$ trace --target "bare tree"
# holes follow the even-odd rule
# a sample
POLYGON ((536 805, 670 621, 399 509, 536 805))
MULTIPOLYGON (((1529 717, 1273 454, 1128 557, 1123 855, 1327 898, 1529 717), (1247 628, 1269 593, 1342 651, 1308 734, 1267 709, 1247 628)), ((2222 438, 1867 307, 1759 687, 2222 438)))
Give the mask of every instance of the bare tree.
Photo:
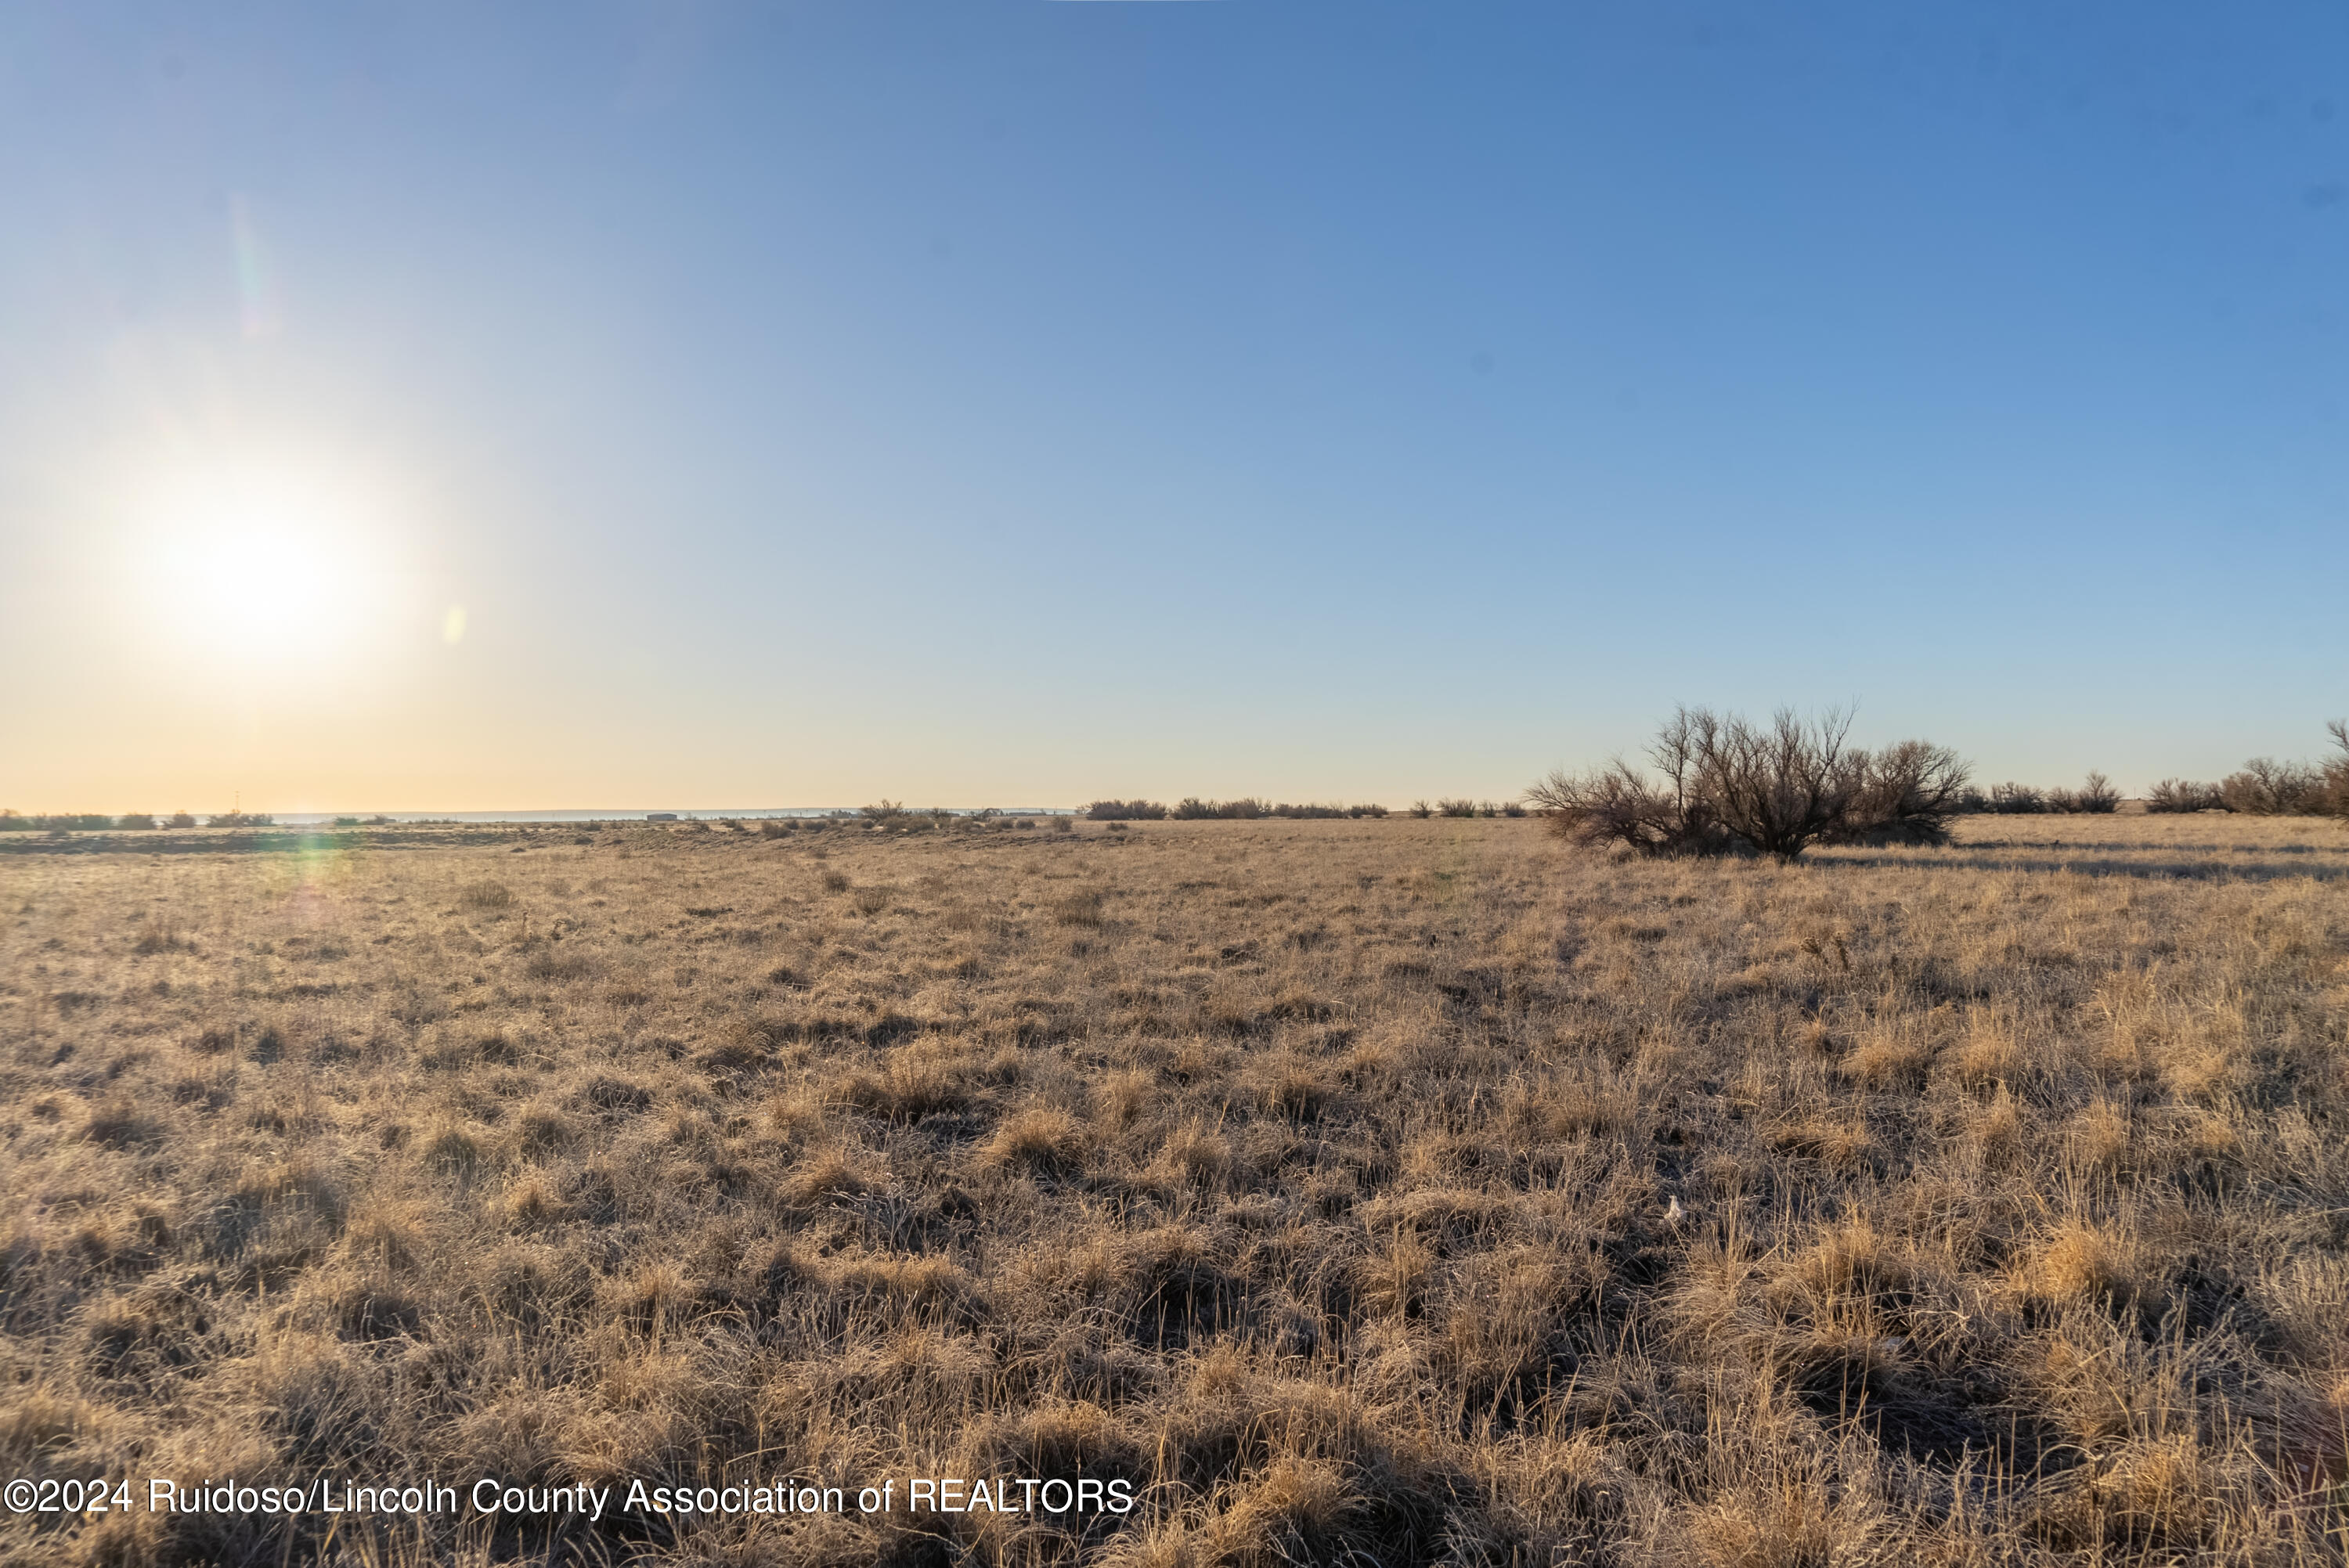
POLYGON ((1528 791, 1527 799, 1551 816, 1556 831, 1581 844, 1618 842, 1649 855, 1760 852, 1791 861, 1815 842, 1916 843, 1945 841, 1948 820, 1958 812, 1969 769, 1952 751, 1920 741, 1906 741, 1876 755, 1847 746, 1848 715, 1837 709, 1808 721, 1786 708, 1764 725, 1682 707, 1661 729, 1648 754, 1652 768, 1644 771, 1618 758, 1603 768, 1578 774, 1555 770, 1528 791))

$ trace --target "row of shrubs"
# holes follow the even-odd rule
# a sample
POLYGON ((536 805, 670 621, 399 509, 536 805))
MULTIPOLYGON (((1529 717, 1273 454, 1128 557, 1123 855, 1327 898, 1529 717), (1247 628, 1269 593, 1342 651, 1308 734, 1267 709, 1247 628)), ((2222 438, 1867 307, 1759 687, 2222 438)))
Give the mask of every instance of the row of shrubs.
POLYGON ((1252 797, 1219 801, 1187 796, 1172 807, 1144 799, 1096 800, 1089 804, 1083 813, 1091 821, 1115 821, 1174 820, 1345 819, 1384 818, 1390 814, 1386 807, 1375 804, 1345 805, 1309 803, 1271 803, 1252 797))
POLYGON ((2106 814, 2116 811, 2121 796, 2102 772, 2091 771, 2080 790, 2042 789, 2012 781, 1992 786, 1988 791, 1970 788, 1961 790, 1955 809, 1961 814, 2106 814))
MULTIPOLYGON (((60 831, 124 830, 191 829, 200 825, 198 817, 182 810, 162 818, 145 813, 130 813, 117 817, 93 813, 24 814, 0 808, 0 831, 60 831)), ((218 827, 257 827, 274 826, 272 814, 233 811, 208 817, 201 825, 218 827)))
MULTIPOLYGON (((2193 779, 2163 779, 2145 792, 2145 809, 2152 812, 2242 812, 2248 817, 2349 817, 2349 720, 2337 718, 2325 727, 2341 754, 2317 763, 2281 763, 2271 756, 2257 756, 2214 785, 2193 779)), ((1969 788, 1958 797, 1961 812, 2107 812, 2121 806, 2121 798, 2100 772, 2091 772, 2085 789, 2032 789, 2029 784, 1996 784, 1987 792, 1969 788)))
MULTIPOLYGON (((1177 820, 1340 819, 1381 819, 1392 814, 1383 804, 1270 803, 1252 797, 1222 801, 1186 797, 1173 807, 1143 799, 1095 800, 1086 807, 1082 815, 1094 821, 1177 820)), ((1517 799, 1505 802, 1447 798, 1433 802, 1417 799, 1406 810, 1409 816, 1419 819, 1523 817, 1528 814, 1526 804, 1517 799)))
MULTIPOLYGON (((2217 784, 2171 778, 2152 784, 2146 796, 2146 809, 2152 813, 2187 813, 2213 810, 2255 815, 2349 816, 2349 723, 2338 722, 2329 727, 2344 755, 2317 763, 2280 761, 2271 758, 2255 758, 2217 784)), ((2016 813, 2107 813, 2116 810, 2120 799, 2103 774, 2092 772, 2082 790, 2044 790, 2015 783, 2000 784, 1986 792, 1969 789, 1961 794, 1961 812, 2016 813)))
POLYGON ((1498 802, 1447 798, 1437 800, 1433 806, 1423 799, 1414 801, 1409 811, 1413 817, 1423 819, 1433 817, 1466 818, 1524 817, 1528 813, 1526 805, 1520 800, 1498 802))
POLYGON ((2282 762, 2271 758, 2252 758, 2242 769, 2216 784, 2168 778, 2153 786, 2146 800, 2149 812, 2178 813, 2218 810, 2253 815, 2314 815, 2349 819, 2349 721, 2334 721, 2328 728, 2343 754, 2319 763, 2282 762))

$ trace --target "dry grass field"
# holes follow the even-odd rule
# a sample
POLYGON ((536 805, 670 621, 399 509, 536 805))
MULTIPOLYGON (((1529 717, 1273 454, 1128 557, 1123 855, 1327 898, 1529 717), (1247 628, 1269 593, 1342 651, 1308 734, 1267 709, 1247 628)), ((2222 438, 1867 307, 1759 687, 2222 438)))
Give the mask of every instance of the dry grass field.
POLYGON ((657 830, 349 833, 262 852, 195 835, 41 842, 0 858, 0 1471, 6 1477, 305 1482, 500 1477, 535 1486, 792 1479, 848 1490, 897 1477, 896 1510, 724 1517, 270 1519, 129 1510, 0 1518, 7 1563, 327 1562, 1716 1563, 2339 1561, 2349 1511, 2349 835, 2316 821, 2127 817, 1970 819, 1949 849, 1815 853, 1802 863, 1627 861, 1557 844, 1531 820, 1201 823, 913 834, 657 830), (1127 1478, 1132 1512, 907 1512, 909 1476, 1127 1478))

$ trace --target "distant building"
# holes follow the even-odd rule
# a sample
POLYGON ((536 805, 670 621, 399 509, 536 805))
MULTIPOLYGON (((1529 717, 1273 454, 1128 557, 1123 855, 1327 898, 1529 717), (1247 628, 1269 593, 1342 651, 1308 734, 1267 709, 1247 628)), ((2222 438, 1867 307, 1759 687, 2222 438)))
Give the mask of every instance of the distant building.
POLYGON ((674 821, 678 820, 678 814, 674 812, 649 812, 645 820, 648 821, 674 821))

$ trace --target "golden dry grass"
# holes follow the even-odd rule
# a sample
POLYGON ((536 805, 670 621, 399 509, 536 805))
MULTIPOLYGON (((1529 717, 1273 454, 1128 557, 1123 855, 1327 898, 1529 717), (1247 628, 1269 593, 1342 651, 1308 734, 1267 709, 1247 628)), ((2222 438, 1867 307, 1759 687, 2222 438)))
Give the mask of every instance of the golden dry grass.
POLYGON ((1948 850, 1817 854, 1808 864, 1628 862, 1557 847, 1531 821, 1151 822, 1126 831, 374 833, 262 853, 202 837, 53 845, 1 858, 0 1471, 8 1476, 507 1477, 538 1485, 767 1474, 844 1485, 920 1473, 1126 1476, 1144 1501, 1130 1516, 831 1516, 500 1533, 473 1522, 370 1532, 185 1515, 0 1522, 6 1562, 448 1561, 1365 1563, 2288 1562, 2338 1559, 2349 1448, 2349 837, 2313 822, 2125 817, 1972 820, 1948 850))

